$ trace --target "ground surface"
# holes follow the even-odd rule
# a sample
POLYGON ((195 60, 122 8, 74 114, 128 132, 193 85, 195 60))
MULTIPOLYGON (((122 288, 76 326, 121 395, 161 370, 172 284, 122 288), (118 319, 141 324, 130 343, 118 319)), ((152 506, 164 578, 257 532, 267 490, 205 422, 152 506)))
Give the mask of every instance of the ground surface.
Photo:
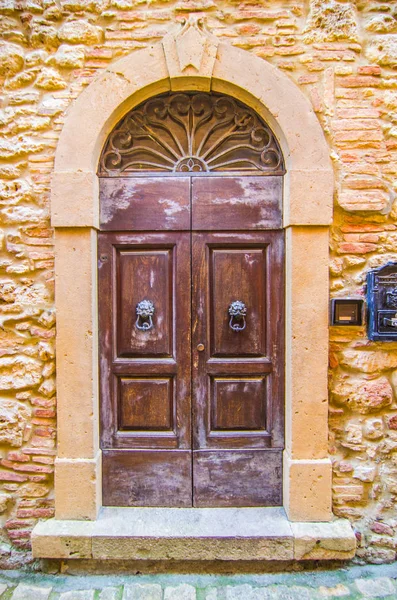
POLYGON ((0 600, 7 600, 313 600, 341 598, 345 600, 368 598, 397 599, 397 563, 390 565, 355 567, 326 571, 229 576, 169 575, 148 575, 82 576, 29 574, 19 571, 0 571, 0 600))

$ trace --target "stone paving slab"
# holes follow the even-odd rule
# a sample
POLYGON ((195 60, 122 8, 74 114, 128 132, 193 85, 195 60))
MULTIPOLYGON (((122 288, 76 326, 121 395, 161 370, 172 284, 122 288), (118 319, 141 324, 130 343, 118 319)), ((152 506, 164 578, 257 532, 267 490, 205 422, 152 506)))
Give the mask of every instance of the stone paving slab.
POLYGON ((127 586, 124 589, 123 600, 162 600, 162 589, 161 585, 157 584, 135 584, 137 585, 127 586))
POLYGON ((359 591, 364 597, 375 598, 388 596, 396 594, 397 590, 393 581, 388 578, 379 578, 375 579, 359 579, 355 580, 355 584, 359 591))
POLYGON ((164 593, 164 600, 196 600, 196 591, 194 587, 187 584, 183 584, 176 587, 169 587, 165 588, 164 593))
POLYGON ((0 600, 328 600, 377 600, 397 600, 397 563, 390 565, 355 567, 323 571, 319 570, 311 571, 228 576, 220 575, 113 575, 106 576, 90 575, 81 576, 53 575, 7 571, 0 571, 0 600))
POLYGON ((59 597, 59 600, 94 600, 94 598, 96 590, 83 590, 79 591, 72 591, 61 593, 59 597))
POLYGON ((53 587, 43 587, 31 586, 22 584, 18 584, 12 595, 12 600, 48 600, 49 597, 53 587))
POLYGON ((100 591, 99 598, 99 600, 119 600, 121 596, 121 589, 116 587, 106 587, 100 591))

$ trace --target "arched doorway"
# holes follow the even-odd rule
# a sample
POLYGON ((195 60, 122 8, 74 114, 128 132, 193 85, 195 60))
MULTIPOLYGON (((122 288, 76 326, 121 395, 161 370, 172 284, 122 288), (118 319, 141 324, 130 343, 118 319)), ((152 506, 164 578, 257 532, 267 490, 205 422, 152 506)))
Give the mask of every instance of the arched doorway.
MULTIPOLYGON (((331 463, 327 453, 328 259, 328 227, 332 217, 333 176, 328 149, 321 127, 306 97, 286 75, 252 54, 215 39, 193 18, 185 26, 167 34, 161 42, 116 61, 102 73, 80 94, 67 116, 57 148, 51 194, 51 208, 56 244, 57 376, 58 448, 55 472, 56 519, 37 524, 32 537, 34 556, 52 558, 103 558, 187 559, 275 560, 349 558, 354 554, 355 538, 348 521, 331 519, 331 463), (102 508, 102 452, 99 441, 97 248, 99 232, 99 201, 97 168, 105 142, 121 118, 133 108, 157 94, 178 92, 182 89, 227 94, 248 106, 274 130, 285 160, 287 175, 274 175, 283 181, 283 225, 285 233, 285 448, 283 452, 283 508, 225 509, 226 537, 218 541, 209 530, 185 528, 186 536, 179 540, 180 521, 197 523, 196 509, 102 508), (268 528, 269 511, 282 516, 276 527, 280 544, 274 545, 274 530, 268 528), (243 515, 248 511, 260 512, 260 529, 247 525, 243 515), (178 525, 171 530, 178 535, 167 542, 169 527, 164 511, 172 512, 178 525), (142 533, 148 532, 149 549, 142 548, 142 533), (229 538, 229 525, 236 518, 239 526, 229 538), (153 525, 153 514, 158 516, 157 525, 153 525)), ((193 175, 187 176, 215 182, 234 177, 232 173, 193 175)), ((270 181, 273 177, 250 173, 249 181, 270 181)), ((164 203, 159 214, 178 215, 164 203)), ((176 234, 202 235, 202 231, 188 229, 176 234)), ((153 218, 150 230, 158 236, 171 233, 169 229, 153 231, 153 218)), ((247 235, 268 235, 268 230, 250 230, 247 235)), ((150 180, 167 179, 166 174, 150 174, 150 180)), ((222 286, 222 314, 225 319, 226 298, 222 286)), ((168 179, 183 180, 186 175, 170 174, 168 179)), ((212 230, 210 235, 223 236, 224 231, 212 230)), ((247 230, 232 230, 239 237, 247 230)), ((138 238, 144 236, 144 230, 135 232, 138 238)), ((131 305, 134 320, 136 306, 131 305)))
POLYGON ((252 109, 230 96, 199 92, 179 92, 153 97, 127 113, 108 136, 99 162, 100 224, 98 238, 98 269, 101 441, 103 468, 103 505, 117 506, 277 506, 282 504, 282 456, 284 443, 284 233, 282 226, 282 181, 285 170, 281 148, 271 129, 252 109))
POLYGON ((283 504, 290 521, 328 521, 332 518, 331 503, 331 467, 327 443, 328 284, 328 229, 332 215, 333 174, 324 133, 306 97, 286 75, 258 57, 208 36, 200 27, 192 24, 186 36, 184 31, 168 33, 162 42, 119 59, 103 72, 83 91, 70 108, 57 147, 51 190, 51 219, 55 232, 56 254, 57 376, 58 453, 55 465, 55 502, 57 520, 96 520, 102 503, 102 454, 99 444, 97 269, 97 233, 99 226, 99 200, 97 168, 101 152, 109 133, 129 110, 155 94, 184 89, 226 94, 239 99, 261 116, 276 134, 284 155, 287 171, 283 181, 283 225, 285 229, 286 278, 285 443, 283 466, 283 504), (201 56, 201 65, 187 65, 177 58, 201 56), (192 27, 199 35, 192 36, 192 27))

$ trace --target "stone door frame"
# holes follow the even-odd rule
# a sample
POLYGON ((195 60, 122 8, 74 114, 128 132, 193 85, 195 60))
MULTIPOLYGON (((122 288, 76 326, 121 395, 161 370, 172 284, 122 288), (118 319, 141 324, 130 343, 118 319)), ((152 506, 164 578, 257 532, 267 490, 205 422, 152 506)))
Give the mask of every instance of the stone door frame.
POLYGON ((189 19, 182 28, 178 27, 159 43, 121 58, 100 74, 80 95, 69 109, 57 148, 51 190, 51 221, 55 229, 57 338, 58 450, 55 467, 55 503, 57 519, 95 520, 101 505, 101 452, 99 446, 98 390, 97 239, 99 204, 97 166, 102 147, 109 133, 126 112, 151 96, 170 91, 212 91, 230 95, 250 106, 267 122, 279 140, 286 161, 287 174, 284 178, 284 226, 286 231, 286 420, 284 462, 284 507, 290 521, 331 521, 331 464, 328 454, 328 401, 327 378, 328 352, 328 244, 329 226, 332 218, 333 172, 323 131, 307 98, 289 78, 264 60, 222 42, 206 31, 199 20, 189 19))

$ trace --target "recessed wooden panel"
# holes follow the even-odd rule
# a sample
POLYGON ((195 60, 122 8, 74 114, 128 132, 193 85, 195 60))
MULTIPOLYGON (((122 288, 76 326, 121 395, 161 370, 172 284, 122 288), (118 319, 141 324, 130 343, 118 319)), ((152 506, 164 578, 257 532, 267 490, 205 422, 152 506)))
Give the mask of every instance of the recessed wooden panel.
POLYGON ((209 285, 211 292, 211 311, 210 315, 211 331, 211 355, 216 356, 252 356, 265 354, 266 341, 265 332, 266 290, 265 284, 266 274, 266 248, 236 248, 211 248, 210 253, 209 285), (241 301, 246 305, 245 329, 240 331, 233 330, 230 324, 229 306, 237 300, 241 301))
POLYGON ((102 230, 152 230, 186 230, 190 228, 190 180, 175 177, 171 178, 116 178, 100 179, 100 221, 102 230))
POLYGON ((172 249, 120 249, 117 254, 118 287, 117 292, 117 355, 121 357, 126 356, 170 356, 172 349, 172 259, 172 249), (142 330, 137 326, 142 326, 142 320, 137 321, 138 317, 136 312, 137 304, 144 300, 149 300, 154 306, 153 324, 150 330, 142 330))
POLYGON ((278 506, 282 504, 282 450, 267 449, 269 450, 241 450, 193 451, 193 490, 194 506, 201 507, 254 506, 278 506))
POLYGON ((281 209, 282 193, 282 177, 275 176, 261 177, 193 177, 192 182, 192 230, 233 230, 256 229, 276 229, 282 227, 281 209))
POLYGON ((192 467, 191 452, 178 450, 168 451, 161 450, 157 451, 139 449, 141 450, 106 450, 102 451, 103 469, 103 506, 157 506, 192 507, 192 467))
POLYGON ((161 379, 153 378, 120 378, 118 383, 119 387, 119 428, 130 430, 171 430, 173 421, 173 387, 171 378, 165 378, 161 379))
POLYGON ((266 409, 266 387, 264 377, 252 378, 223 378, 221 377, 212 379, 211 386, 212 401, 211 420, 211 430, 260 430, 266 429, 265 425, 266 409))

